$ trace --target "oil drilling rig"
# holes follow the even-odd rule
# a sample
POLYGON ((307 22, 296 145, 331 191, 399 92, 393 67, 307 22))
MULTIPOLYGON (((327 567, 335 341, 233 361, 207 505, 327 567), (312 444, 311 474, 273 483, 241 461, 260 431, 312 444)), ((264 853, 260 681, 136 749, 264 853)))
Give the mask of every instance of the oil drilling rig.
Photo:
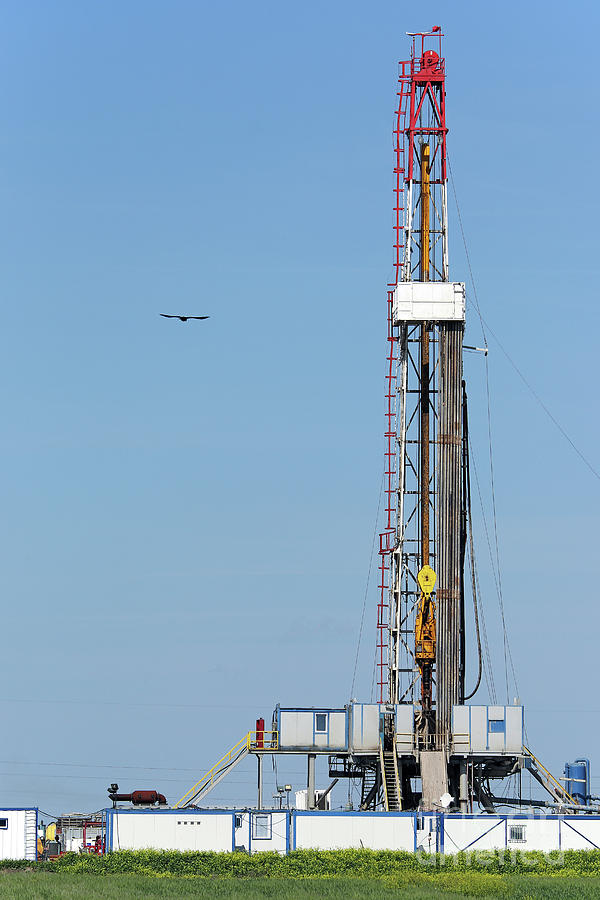
MULTIPOLYGON (((465 321, 465 284, 449 280, 448 227, 448 182, 445 71, 441 30, 436 27, 429 33, 413 34, 411 59, 400 63, 398 101, 395 122, 394 282, 388 286, 388 366, 386 378, 386 522, 380 537, 380 571, 378 615, 378 660, 380 703, 415 704, 415 742, 422 785, 421 803, 426 806, 448 793, 455 798, 468 792, 459 779, 467 777, 467 765, 449 758, 453 740, 453 711, 473 695, 481 678, 481 666, 475 689, 466 695, 465 562, 470 522, 470 493, 467 401, 462 369, 462 350, 465 321)), ((507 757, 499 767, 505 773, 514 767, 516 760, 507 757)), ((411 769, 409 765, 404 782, 406 794, 411 769)))
POLYGON ((438 27, 429 34, 412 35, 411 59, 400 64, 395 134, 394 281, 388 288, 388 339, 385 530, 380 535, 380 596, 378 608, 378 661, 380 700, 394 705, 416 700, 415 731, 422 783, 422 799, 426 804, 454 789, 453 796, 458 796, 456 766, 448 766, 447 751, 450 745, 453 707, 465 703, 465 609, 464 566, 467 541, 468 444, 465 385, 462 376, 462 348, 465 318, 465 285, 449 281, 445 70, 441 32, 438 27))
POLYGON ((332 786, 340 777, 357 781, 360 789, 360 810, 472 811, 478 807, 493 813, 497 805, 535 805, 578 811, 589 799, 574 796, 573 780, 565 787, 547 771, 524 745, 524 710, 516 699, 512 705, 468 705, 482 682, 482 660, 472 534, 467 399, 462 363, 465 318, 465 284, 450 280, 448 245, 448 170, 445 89, 446 72, 440 27, 412 35, 411 58, 400 63, 394 138, 394 278, 387 291, 387 324, 384 528, 380 534, 377 618, 377 703, 352 702, 340 708, 276 707, 269 732, 263 720, 183 797, 177 806, 196 804, 248 753, 257 755, 259 809, 262 802, 262 761, 265 754, 302 754, 308 758, 306 809, 322 809, 315 786, 315 757, 327 755, 332 786), (526 770, 544 787, 551 799, 535 801, 495 796, 491 782, 526 770), (466 685, 465 564, 468 559, 478 663, 473 685, 466 685))
MULTIPOLYGON (((394 278, 387 291, 388 345, 386 379, 385 524, 380 536, 377 663, 379 703, 390 710, 382 715, 382 750, 377 779, 386 794, 386 768, 391 774, 393 801, 403 808, 430 808, 461 799, 463 809, 475 790, 480 797, 484 781, 516 770, 520 761, 506 749, 522 745, 522 708, 508 708, 486 709, 486 731, 506 736, 507 722, 511 721, 509 741, 495 742, 502 754, 479 757, 475 767, 464 754, 457 754, 457 721, 470 713, 464 702, 473 696, 481 680, 481 661, 475 688, 466 693, 465 564, 470 526, 470 491, 467 401, 462 369, 463 338, 465 323, 465 284, 450 281, 448 243, 448 181, 445 70, 440 27, 413 36, 410 59, 400 63, 394 138, 394 278), (397 754, 398 708, 409 706, 413 720, 412 754, 397 754), (415 777, 421 778, 420 796, 414 796, 415 777)), ((471 728, 463 724, 463 736, 471 745, 471 728)), ((486 735, 485 750, 491 749, 486 735)))

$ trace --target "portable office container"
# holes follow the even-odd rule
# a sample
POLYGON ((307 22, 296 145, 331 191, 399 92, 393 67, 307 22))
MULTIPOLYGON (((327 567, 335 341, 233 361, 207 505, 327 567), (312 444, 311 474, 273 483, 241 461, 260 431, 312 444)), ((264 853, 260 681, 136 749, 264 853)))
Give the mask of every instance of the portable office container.
POLYGON ((0 810, 0 859, 14 859, 37 860, 37 842, 38 810, 34 808, 8 808, 0 810))
POLYGON ((483 754, 487 756, 491 754, 521 754, 523 750, 524 726, 523 706, 453 706, 452 725, 452 750, 454 754, 483 754))
POLYGON ((279 751, 326 753, 346 750, 348 746, 348 708, 282 708, 278 705, 275 711, 274 729, 278 732, 279 751))

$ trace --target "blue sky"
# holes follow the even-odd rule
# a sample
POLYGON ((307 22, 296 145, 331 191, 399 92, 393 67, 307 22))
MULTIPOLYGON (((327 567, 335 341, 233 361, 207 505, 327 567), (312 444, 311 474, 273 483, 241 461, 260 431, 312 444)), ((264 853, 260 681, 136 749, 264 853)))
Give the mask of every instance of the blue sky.
MULTIPOLYGON (((349 699, 382 467, 386 284, 392 273, 392 128, 398 60, 409 54, 407 32, 441 24, 447 34, 449 150, 482 312, 502 344, 593 466, 599 467, 595 335, 598 330, 596 148, 600 129, 595 92, 595 4, 434 2, 423 12, 399 3, 212 4, 201 2, 9 2, 2 3, 0 74, 2 81, 0 252, 4 303, 0 334, 1 586, 3 596, 0 796, 7 805, 35 804, 53 813, 101 808, 111 780, 127 788, 157 787, 173 800, 273 705, 341 705, 349 699), (212 316, 207 322, 182 324, 157 314, 181 311, 212 316)), ((532 749, 555 770, 575 755, 589 756, 600 767, 594 663, 598 644, 595 563, 600 484, 565 442, 490 338, 490 371, 498 527, 507 622, 532 749)), ((475 454, 488 516, 490 502, 484 360, 472 354, 466 361, 475 454)), ((500 685, 504 682, 499 614, 479 515, 477 539, 488 630, 500 685)), ((376 599, 371 580, 355 693, 370 698, 376 599)), ((220 786, 216 800, 253 801, 255 774, 249 764, 220 786)), ((464 248, 451 206, 451 275, 469 281, 464 248)), ((304 762, 297 760, 285 775, 301 788, 304 762)), ((481 331, 471 310, 467 343, 481 343, 481 331)))

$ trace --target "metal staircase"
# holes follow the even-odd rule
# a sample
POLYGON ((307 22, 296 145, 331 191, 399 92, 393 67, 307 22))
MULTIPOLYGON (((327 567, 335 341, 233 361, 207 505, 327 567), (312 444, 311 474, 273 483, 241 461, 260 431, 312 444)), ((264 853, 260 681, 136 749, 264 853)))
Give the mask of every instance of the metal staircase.
POLYGON ((528 748, 524 746, 525 763, 524 767, 531 772, 532 776, 539 782, 558 804, 571 807, 575 807, 579 804, 566 790, 563 786, 543 765, 533 754, 528 748))
POLYGON ((377 796, 381 782, 378 769, 375 765, 374 767, 366 767, 363 771, 360 810, 375 809, 377 800, 377 796))
POLYGON ((198 781, 185 793, 175 805, 174 808, 180 808, 196 804, 202 799, 251 752, 265 752, 271 749, 278 749, 278 734, 274 731, 260 731, 258 732, 249 732, 239 741, 198 781))
POLYGON ((401 808, 401 794, 396 753, 393 751, 384 751, 382 742, 380 745, 380 762, 384 792, 385 811, 399 811, 401 808))

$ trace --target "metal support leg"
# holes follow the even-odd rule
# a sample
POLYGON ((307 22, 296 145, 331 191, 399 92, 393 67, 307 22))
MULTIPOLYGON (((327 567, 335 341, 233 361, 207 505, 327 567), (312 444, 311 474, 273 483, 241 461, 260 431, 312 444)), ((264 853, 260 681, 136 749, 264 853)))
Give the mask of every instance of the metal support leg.
POLYGON ((468 810, 468 768, 466 760, 460 763, 459 792, 460 810, 462 814, 467 814, 468 810))
POLYGON ((258 792, 257 807, 259 810, 263 808, 263 754, 258 752, 257 757, 257 778, 258 792))
POLYGON ((315 780, 315 768, 316 754, 308 754, 307 790, 307 810, 314 810, 316 807, 315 780))

